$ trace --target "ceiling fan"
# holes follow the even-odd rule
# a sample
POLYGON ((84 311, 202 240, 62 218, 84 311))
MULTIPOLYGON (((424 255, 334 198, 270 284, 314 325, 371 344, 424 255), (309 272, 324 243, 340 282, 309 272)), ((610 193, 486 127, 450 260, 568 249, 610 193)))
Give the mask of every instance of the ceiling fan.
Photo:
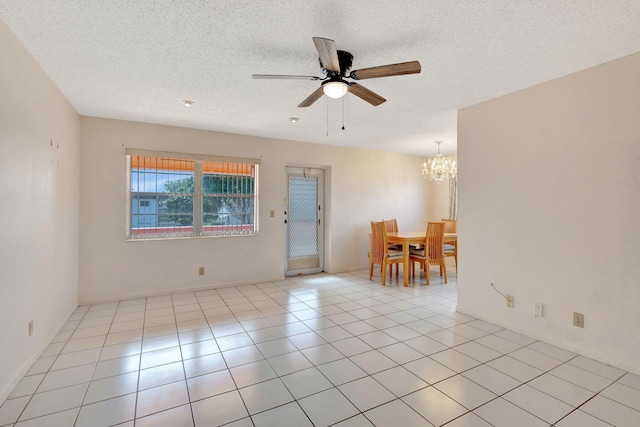
POLYGON ((386 99, 356 82, 350 82, 344 79, 360 80, 408 74, 421 73, 421 66, 418 61, 414 61, 373 67, 350 71, 354 56, 348 52, 336 49, 334 40, 317 37, 313 37, 314 44, 319 54, 319 60, 324 77, 295 75, 278 75, 252 74, 253 79, 286 79, 317 80, 322 81, 321 86, 299 104, 298 107, 309 107, 325 94, 332 98, 339 98, 349 92, 374 106, 384 103, 386 99))

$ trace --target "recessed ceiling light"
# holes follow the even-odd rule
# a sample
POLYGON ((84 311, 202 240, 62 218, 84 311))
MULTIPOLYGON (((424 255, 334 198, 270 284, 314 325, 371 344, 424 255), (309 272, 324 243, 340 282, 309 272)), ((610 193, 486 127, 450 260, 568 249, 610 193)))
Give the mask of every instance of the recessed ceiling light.
POLYGON ((297 117, 291 117, 289 118, 290 122, 295 123, 299 121, 300 119, 297 117))
POLYGON ((194 101, 188 100, 184 100, 182 101, 184 105, 184 106, 188 108, 192 106, 194 103, 194 101))

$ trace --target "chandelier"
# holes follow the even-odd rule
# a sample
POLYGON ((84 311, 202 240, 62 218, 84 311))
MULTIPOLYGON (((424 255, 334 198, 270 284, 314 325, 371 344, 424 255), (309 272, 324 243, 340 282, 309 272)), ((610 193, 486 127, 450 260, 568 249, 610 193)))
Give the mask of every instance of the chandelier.
POLYGON ((438 148, 437 156, 428 160, 428 162, 423 162, 422 174, 425 179, 429 177, 430 181, 437 181, 435 182, 440 183, 447 179, 456 179, 457 173, 456 162, 451 160, 449 157, 443 157, 440 151, 440 145, 443 141, 436 141, 438 148))

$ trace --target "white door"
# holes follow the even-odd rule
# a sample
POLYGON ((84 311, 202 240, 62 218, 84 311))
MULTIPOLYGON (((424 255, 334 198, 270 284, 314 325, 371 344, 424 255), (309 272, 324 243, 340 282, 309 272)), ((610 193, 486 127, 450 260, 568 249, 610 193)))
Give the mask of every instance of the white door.
POLYGON ((324 232, 324 170, 320 169, 287 167, 288 193, 285 215, 285 221, 287 225, 287 248, 285 272, 287 276, 320 272, 324 270, 323 256, 324 250, 323 242, 324 232))

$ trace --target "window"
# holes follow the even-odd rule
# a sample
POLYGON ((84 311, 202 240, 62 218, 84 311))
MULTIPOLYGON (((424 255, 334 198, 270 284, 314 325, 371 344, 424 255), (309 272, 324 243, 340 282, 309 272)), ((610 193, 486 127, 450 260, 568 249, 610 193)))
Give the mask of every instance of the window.
POLYGON ((127 240, 188 237, 242 235, 255 235, 258 231, 257 222, 258 212, 257 185, 259 160, 158 152, 127 149, 127 240))

